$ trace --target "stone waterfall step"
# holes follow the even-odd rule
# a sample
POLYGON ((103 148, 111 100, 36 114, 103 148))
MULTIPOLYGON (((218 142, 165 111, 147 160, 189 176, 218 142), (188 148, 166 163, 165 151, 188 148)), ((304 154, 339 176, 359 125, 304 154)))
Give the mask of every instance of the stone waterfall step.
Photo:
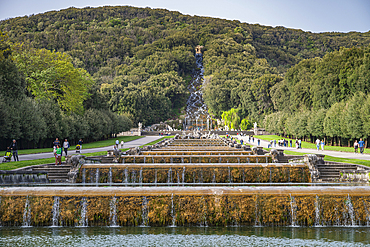
POLYGON ((338 181, 340 177, 340 173, 343 171, 351 171, 355 170, 364 169, 363 167, 358 165, 352 164, 347 164, 331 162, 328 162, 324 164, 318 164, 317 167, 320 173, 319 179, 320 179, 324 182, 338 181))
POLYGON ((67 182, 68 178, 68 174, 71 169, 72 166, 70 165, 63 164, 59 166, 52 165, 48 165, 40 167, 34 167, 33 166, 32 171, 44 171, 48 173, 48 178, 50 181, 51 182, 67 182))

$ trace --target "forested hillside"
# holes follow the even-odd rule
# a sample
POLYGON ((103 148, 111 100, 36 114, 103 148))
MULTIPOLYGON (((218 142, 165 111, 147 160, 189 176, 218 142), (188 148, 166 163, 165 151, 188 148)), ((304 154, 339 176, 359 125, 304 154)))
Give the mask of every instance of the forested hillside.
MULTIPOLYGON (((46 49, 51 52, 67 54, 75 68, 84 70, 91 75, 91 83, 88 90, 88 96, 83 101, 84 108, 103 109, 108 108, 112 111, 127 116, 136 124, 140 121, 147 125, 178 116, 185 103, 188 94, 186 88, 195 67, 194 48, 198 44, 203 46, 206 85, 204 89, 204 96, 211 114, 220 119, 223 112, 234 108, 241 119, 247 118, 252 121, 258 121, 261 125, 265 116, 277 112, 295 112, 301 109, 310 110, 329 109, 334 103, 349 99, 356 92, 368 88, 365 81, 361 89, 348 86, 342 90, 342 82, 332 85, 335 71, 341 70, 326 71, 328 87, 324 90, 318 88, 319 82, 311 88, 312 79, 300 73, 301 69, 313 69, 316 64, 331 60, 332 54, 358 52, 358 64, 368 52, 365 48, 343 49, 339 52, 340 48, 367 47, 370 43, 370 33, 322 33, 318 34, 280 27, 275 28, 207 17, 191 16, 160 9, 125 7, 100 7, 79 9, 73 8, 41 14, 4 20, 0 22, 0 30, 6 32, 11 42, 15 44, 24 43, 24 46, 34 49, 46 49), (329 98, 325 104, 317 100, 318 94, 310 95, 314 90, 321 90, 329 98), (339 89, 338 99, 330 93, 339 89), (307 102, 300 99, 311 97, 307 102)), ((340 65, 333 63, 329 67, 340 65)))

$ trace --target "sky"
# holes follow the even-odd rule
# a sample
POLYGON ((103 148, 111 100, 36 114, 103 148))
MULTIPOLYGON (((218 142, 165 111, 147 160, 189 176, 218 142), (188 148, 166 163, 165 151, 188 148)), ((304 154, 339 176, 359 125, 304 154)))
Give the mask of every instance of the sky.
POLYGON ((53 10, 59 10, 71 7, 84 8, 82 7, 115 6, 119 5, 126 6, 161 8, 180 12, 184 14, 212 17, 239 21, 254 24, 259 24, 269 26, 283 26, 289 28, 301 29, 305 31, 318 32, 348 32, 353 31, 362 32, 366 32, 370 30, 370 0, 226 0, 180 0, 82 0, 0 0, 0 20, 15 17, 41 13, 53 10))

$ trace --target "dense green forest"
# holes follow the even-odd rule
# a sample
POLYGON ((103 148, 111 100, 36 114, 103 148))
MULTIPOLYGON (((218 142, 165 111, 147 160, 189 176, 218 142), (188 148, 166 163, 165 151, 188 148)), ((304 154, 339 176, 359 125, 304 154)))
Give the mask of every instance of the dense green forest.
MULTIPOLYGON (((181 13, 159 9, 127 7, 73 8, 41 14, 9 19, 0 22, 0 29, 7 34, 17 56, 12 61, 19 64, 25 56, 35 56, 38 51, 51 52, 61 60, 68 60, 77 71, 91 75, 84 85, 89 90, 77 94, 82 95, 83 109, 77 109, 80 104, 68 105, 70 100, 59 97, 57 92, 53 92, 49 95, 36 95, 33 88, 26 86, 26 94, 32 95, 32 99, 41 102, 39 98, 52 98, 66 116, 85 116, 90 108, 104 113, 108 110, 129 117, 135 125, 140 121, 147 125, 177 117, 188 96, 187 87, 191 74, 195 67, 194 46, 203 45, 205 76, 204 98, 212 115, 217 118, 234 107, 236 119, 256 121, 270 131, 302 137, 308 137, 311 132, 305 127, 306 132, 295 132, 287 127, 286 118, 296 116, 301 116, 300 112, 309 112, 316 117, 316 111, 325 116, 334 104, 347 104, 356 93, 362 92, 367 97, 366 65, 370 40, 370 33, 314 33, 280 27, 270 27, 214 18, 183 15, 181 13), (359 78, 363 78, 361 84, 354 83, 359 78), (23 48, 25 55, 19 55, 23 48)), ((315 132, 314 136, 339 136, 325 132, 315 132)), ((18 67, 18 71, 27 76, 27 68, 18 67)), ((353 139, 353 134, 342 134, 342 138, 353 139)), ((37 79, 46 80, 48 75, 39 74, 37 79)), ((31 83, 31 78, 21 83, 31 83)))

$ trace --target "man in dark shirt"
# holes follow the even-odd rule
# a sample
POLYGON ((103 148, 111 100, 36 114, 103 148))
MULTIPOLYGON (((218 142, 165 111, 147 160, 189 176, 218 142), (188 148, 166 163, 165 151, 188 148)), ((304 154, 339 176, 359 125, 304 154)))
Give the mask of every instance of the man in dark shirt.
POLYGON ((360 149, 360 153, 363 154, 365 145, 365 143, 362 139, 362 137, 358 143, 360 149))
POLYGON ((9 146, 9 147, 13 152, 14 161, 19 161, 18 154, 18 152, 17 143, 15 139, 13 139, 13 141, 9 146))
POLYGON ((53 143, 53 147, 57 147, 59 144, 60 146, 60 142, 58 138, 56 138, 56 139, 53 143))

